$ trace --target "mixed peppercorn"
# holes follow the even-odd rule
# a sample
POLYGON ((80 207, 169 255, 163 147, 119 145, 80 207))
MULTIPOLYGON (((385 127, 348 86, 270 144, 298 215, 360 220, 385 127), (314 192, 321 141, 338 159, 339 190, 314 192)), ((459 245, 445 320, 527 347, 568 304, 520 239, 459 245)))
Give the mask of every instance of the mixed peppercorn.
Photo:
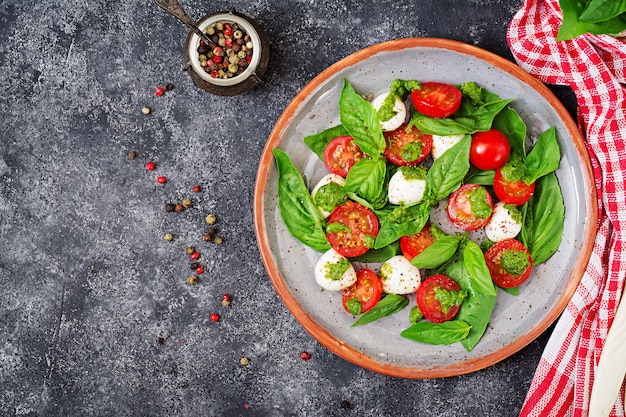
POLYGON ((211 77, 223 79, 231 78, 242 73, 247 68, 251 61, 254 49, 253 43, 249 34, 241 27, 237 23, 220 21, 208 27, 205 32, 213 44, 207 45, 204 40, 200 40, 200 43, 197 49, 199 63, 211 77))

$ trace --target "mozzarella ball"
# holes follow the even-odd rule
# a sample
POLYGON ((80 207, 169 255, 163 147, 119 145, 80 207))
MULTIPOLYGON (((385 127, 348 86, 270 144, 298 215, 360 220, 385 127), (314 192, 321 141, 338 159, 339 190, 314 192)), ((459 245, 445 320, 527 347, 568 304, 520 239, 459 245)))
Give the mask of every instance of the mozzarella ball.
MULTIPOLYGON (((342 187, 345 185, 345 179, 339 175, 335 174, 328 174, 321 179, 314 187, 311 192, 311 196, 315 202, 315 199, 317 194, 322 187, 331 183, 335 183, 342 187)), ((324 217, 328 217, 333 210, 327 211, 322 207, 318 205, 320 211, 324 217)))
POLYGON ((319 259, 315 266, 315 277, 318 284, 326 290, 335 291, 340 291, 353 285, 357 279, 356 271, 347 258, 337 252, 331 248, 319 259))
POLYGON ((520 232, 522 227, 521 214, 515 206, 507 205, 502 202, 499 202, 494 205, 494 209, 491 217, 485 228, 486 237, 493 242, 498 242, 506 239, 515 238, 520 232))
POLYGON ((388 187, 388 199, 391 204, 398 205, 409 205, 417 203, 423 199, 426 187, 426 179, 414 178, 407 179, 400 168, 390 179, 388 187))
POLYGON ((439 158, 443 153, 464 138, 465 135, 461 134, 461 135, 442 136, 436 135, 432 135, 432 141, 431 156, 435 159, 439 158))
POLYGON ((402 255, 397 255, 384 262, 381 266, 379 274, 382 284, 384 293, 399 294, 399 295, 412 293, 417 290, 421 282, 421 274, 419 269, 413 265, 402 255))
MULTIPOLYGON (((407 112, 406 107, 404 103, 400 98, 396 96, 393 109, 394 115, 388 120, 384 121, 380 121, 381 127, 383 131, 391 131, 395 130, 401 126, 406 120, 407 112)), ((374 98, 371 103, 375 110, 378 111, 383 104, 386 98, 389 94, 389 91, 374 98)))

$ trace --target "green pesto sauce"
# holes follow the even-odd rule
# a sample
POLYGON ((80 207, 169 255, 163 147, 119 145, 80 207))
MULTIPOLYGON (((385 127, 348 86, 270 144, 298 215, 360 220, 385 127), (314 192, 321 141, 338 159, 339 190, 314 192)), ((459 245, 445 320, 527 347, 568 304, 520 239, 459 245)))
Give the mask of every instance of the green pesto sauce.
POLYGON ((390 92, 377 112, 378 120, 386 121, 392 118, 396 114, 394 109, 396 97, 403 101, 411 91, 421 88, 421 84, 417 81, 411 80, 394 79, 390 85, 390 92))
POLYGON ((501 169, 501 173, 503 178, 508 182, 517 182, 522 181, 523 177, 526 173, 526 169, 522 157, 518 153, 513 152, 510 157, 505 164, 501 169))
POLYGON ((509 274, 514 276, 518 276, 524 273, 524 272, 530 265, 527 254, 523 252, 512 250, 508 250, 501 254, 500 263, 502 268, 509 274))
POLYGON ((327 212, 331 212, 336 206, 342 204, 346 198, 346 194, 343 187, 335 182, 331 182, 326 184, 319 188, 315 196, 315 204, 322 209, 327 212))
POLYGON ((349 312, 353 315, 357 315, 361 314, 362 308, 362 304, 358 298, 354 297, 346 301, 346 308, 347 306, 349 312))
POLYGON ((388 263, 384 263, 381 267, 379 274, 381 280, 388 280, 391 275, 393 272, 393 267, 388 263))
POLYGON ((522 222, 522 214, 520 210, 515 205, 511 204, 505 204, 504 207, 508 212, 510 216, 516 223, 521 224, 522 222))
POLYGON ((472 212, 475 217, 481 219, 486 219, 491 215, 492 211, 492 207, 488 204, 487 199, 487 190, 483 187, 479 187, 470 191, 469 196, 469 200, 472 212))
POLYGON ((326 227, 326 232, 329 233, 350 232, 351 232, 351 229, 347 226, 340 222, 331 222, 333 223, 329 223, 326 227))
POLYGON ((407 180, 425 180, 427 176, 427 170, 423 167, 417 167, 401 166, 399 168, 402 173, 403 177, 407 180))
POLYGON ((377 116, 380 121, 386 121, 390 119, 395 116, 396 112, 394 111, 395 101, 397 96, 390 94, 384 99, 383 103, 377 112, 377 116))
POLYGON ((336 263, 330 263, 326 264, 325 269, 325 278, 335 281, 340 280, 344 274, 350 267, 350 262, 344 258, 336 263))
POLYGON ((375 242, 375 238, 372 235, 366 234, 362 236, 363 242, 365 246, 366 247, 370 249, 374 247, 375 242))
POLYGON ((408 206, 401 205, 394 208, 387 218, 391 222, 397 223, 399 224, 404 223, 410 219, 410 215, 408 206))
POLYGON ((483 104, 484 96, 483 89, 474 82, 466 82, 458 86, 464 96, 468 98, 472 104, 472 105, 477 106, 483 104))
POLYGON ((435 287, 435 298, 440 304, 442 310, 445 315, 451 307, 459 305, 467 298, 468 294, 466 291, 460 290, 447 290, 439 287, 435 287))
POLYGON ((422 144, 419 142, 410 142, 401 148, 400 153, 401 157, 408 162, 416 161, 420 156, 422 152, 422 144))

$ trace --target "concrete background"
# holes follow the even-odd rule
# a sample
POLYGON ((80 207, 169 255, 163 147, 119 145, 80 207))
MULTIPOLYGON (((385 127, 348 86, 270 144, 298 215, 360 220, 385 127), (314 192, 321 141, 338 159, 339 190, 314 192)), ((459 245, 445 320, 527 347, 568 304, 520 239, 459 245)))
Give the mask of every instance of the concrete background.
MULTIPOLYGON (((193 18, 232 7, 259 21, 271 44, 271 62, 262 87, 235 97, 212 96, 197 87, 182 69, 183 44, 188 30, 150 1, 0 0, 0 326, 0 416, 517 416, 550 330, 520 352, 487 369, 464 376, 433 380, 406 380, 382 376, 343 361, 317 343, 287 311, 268 280, 257 249, 252 214, 253 190, 258 160, 275 121, 295 94, 321 70, 351 53, 378 42, 405 37, 443 37, 470 43, 511 59, 505 37, 507 24, 522 0, 438 0, 406 1, 270 0, 236 2, 187 0, 182 2, 193 18), (185 247, 196 246, 206 270, 197 286, 186 284, 191 271, 185 247), (221 245, 203 242, 208 212, 216 214, 221 245), (164 204, 191 198, 195 206, 181 213, 165 213, 164 204), (155 88, 171 82, 175 88, 161 97, 155 96, 155 88), (221 307, 222 293, 232 294, 231 307, 221 307), (157 169, 148 172, 143 164, 154 160, 157 169), (313 356, 307 362, 299 358, 304 349, 313 356), (216 324, 208 318, 214 311, 222 317, 216 324), (159 174, 169 178, 164 186, 155 181, 159 174), (152 114, 142 115, 142 106, 152 107, 152 114), (162 238, 167 232, 175 236, 170 243, 162 238), (195 184, 202 185, 202 193, 192 193, 195 184), (137 152, 134 161, 127 157, 128 150, 137 152), (243 356, 251 361, 244 367, 239 362, 243 356)), ((574 113, 572 92, 560 87, 554 91, 574 113)))

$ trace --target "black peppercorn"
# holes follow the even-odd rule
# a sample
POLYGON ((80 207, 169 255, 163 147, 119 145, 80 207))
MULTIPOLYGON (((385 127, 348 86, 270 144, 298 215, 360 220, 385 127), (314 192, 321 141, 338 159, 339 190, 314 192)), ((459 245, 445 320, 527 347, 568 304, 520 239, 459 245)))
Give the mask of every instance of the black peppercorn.
POLYGON ((175 205, 170 203, 166 203, 168 204, 165 204, 165 211, 167 212, 171 212, 175 211, 175 205))
POLYGON ((195 270, 199 267, 200 264, 197 262, 192 262, 190 265, 190 269, 195 270))

